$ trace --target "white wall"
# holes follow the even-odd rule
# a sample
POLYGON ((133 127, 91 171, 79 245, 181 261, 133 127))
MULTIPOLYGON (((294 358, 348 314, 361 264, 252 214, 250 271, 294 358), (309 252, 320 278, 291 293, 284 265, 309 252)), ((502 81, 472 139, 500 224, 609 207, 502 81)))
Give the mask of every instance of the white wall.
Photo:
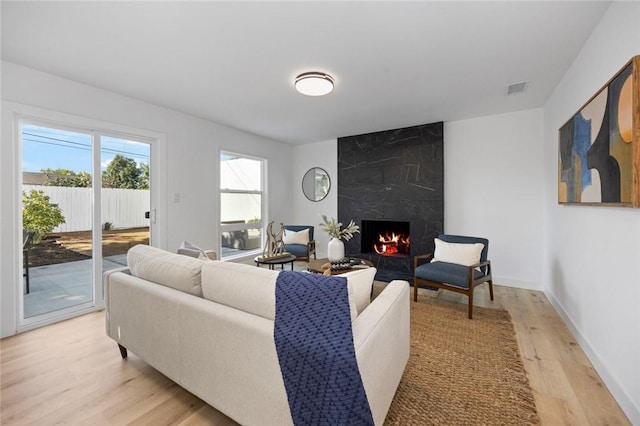
POLYGON ((16 103, 104 122, 141 129, 164 135, 166 142, 166 170, 162 170, 166 185, 167 206, 158 212, 159 225, 165 227, 164 247, 173 250, 185 239, 205 248, 217 248, 219 241, 217 229, 218 217, 219 150, 224 150, 267 159, 268 217, 289 222, 293 217, 291 186, 292 176, 292 149, 290 145, 261 137, 103 90, 6 62, 2 62, 2 137, 0 147, 0 157, 2 176, 0 187, 2 198, 1 225, 3 238, 0 242, 2 269, 0 280, 1 324, 1 336, 8 336, 16 331, 16 292, 20 271, 18 267, 17 214, 14 197, 17 186, 16 154, 14 148, 11 104, 16 103), (175 194, 179 195, 179 202, 175 202, 175 194))
POLYGON ((633 56, 640 54, 640 2, 613 2, 597 27, 544 107, 545 220, 546 224, 543 278, 545 292, 568 325, 607 386, 630 419, 632 424, 640 424, 640 286, 640 209, 557 205, 558 153, 558 129, 633 56))
POLYGON ((293 224, 308 225, 314 225, 314 235, 316 242, 317 257, 327 257, 328 236, 319 225, 322 221, 322 214, 337 218, 337 139, 327 141, 295 146, 293 150, 293 177, 292 184, 294 209, 293 224), (312 202, 305 197, 302 191, 302 178, 311 167, 320 167, 327 171, 331 180, 330 190, 326 198, 318 202, 312 202))
MULTIPOLYGON (((542 180, 542 109, 444 123, 445 194, 445 232, 488 237, 490 241, 490 254, 497 284, 541 290, 542 240, 542 180)), ((296 223, 321 223, 321 213, 337 217, 337 140, 332 140, 294 147, 294 216, 296 223), (306 199, 300 189, 302 176, 312 166, 320 166, 329 172, 332 180, 331 191, 325 200, 316 204, 306 199)), ((319 254, 326 255, 327 235, 322 231, 316 233, 319 254)))
POLYGON ((542 218, 543 187, 542 138, 542 109, 535 109, 518 112, 444 123, 445 232, 453 234, 479 236, 489 238, 489 254, 496 284, 533 289, 541 289, 542 244, 543 225, 542 218))

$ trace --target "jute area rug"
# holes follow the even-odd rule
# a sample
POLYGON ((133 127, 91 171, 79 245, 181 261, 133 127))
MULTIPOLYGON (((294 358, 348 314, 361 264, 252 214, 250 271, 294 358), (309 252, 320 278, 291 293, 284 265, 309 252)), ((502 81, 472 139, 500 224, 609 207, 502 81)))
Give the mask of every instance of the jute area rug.
POLYGON ((534 400, 522 362, 509 312, 503 309, 489 309, 474 306, 473 320, 467 319, 467 305, 438 300, 428 296, 420 296, 417 303, 411 302, 411 347, 409 360, 384 425, 539 425, 540 421, 536 411, 534 400))

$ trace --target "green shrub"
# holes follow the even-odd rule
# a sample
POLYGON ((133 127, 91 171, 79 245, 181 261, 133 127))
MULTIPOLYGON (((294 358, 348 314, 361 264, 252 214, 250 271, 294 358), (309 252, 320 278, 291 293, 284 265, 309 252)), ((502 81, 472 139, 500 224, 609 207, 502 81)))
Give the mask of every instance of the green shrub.
POLYGON ((39 243, 45 235, 61 224, 65 223, 65 219, 58 205, 50 202, 50 197, 46 195, 40 190, 31 190, 28 194, 23 191, 23 228, 35 232, 33 239, 34 244, 39 243))

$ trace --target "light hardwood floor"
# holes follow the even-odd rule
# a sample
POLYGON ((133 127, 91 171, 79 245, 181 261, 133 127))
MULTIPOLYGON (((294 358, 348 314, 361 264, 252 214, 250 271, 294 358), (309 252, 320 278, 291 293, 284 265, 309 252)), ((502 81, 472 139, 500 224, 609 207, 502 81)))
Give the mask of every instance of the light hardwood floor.
MULTIPOLYGON (((520 351, 533 393, 537 409, 542 425, 579 425, 583 426, 626 425, 631 424, 604 384, 580 347, 551 304, 542 292, 499 286, 494 285, 494 301, 490 300, 488 286, 483 284, 474 291, 474 305, 506 309, 511 315, 520 351)), ((435 292, 425 291, 440 299, 468 303, 465 296, 446 291, 435 292)))
MULTIPOLYGON (((122 360, 116 344, 104 334, 104 312, 101 311, 4 339, 0 343, 0 394, 1 424, 6 425, 49 425, 56 424, 85 425, 236 425, 233 421, 163 376, 130 352, 128 360, 122 360)), ((495 286, 495 302, 490 302, 486 285, 475 290, 476 306, 503 307, 511 313, 521 352, 535 398, 537 409, 543 425, 626 425, 630 423, 542 292, 495 286)), ((423 290, 433 297, 467 303, 464 296, 442 291, 434 292, 423 290)), ((376 282, 376 291, 384 285, 376 282)))

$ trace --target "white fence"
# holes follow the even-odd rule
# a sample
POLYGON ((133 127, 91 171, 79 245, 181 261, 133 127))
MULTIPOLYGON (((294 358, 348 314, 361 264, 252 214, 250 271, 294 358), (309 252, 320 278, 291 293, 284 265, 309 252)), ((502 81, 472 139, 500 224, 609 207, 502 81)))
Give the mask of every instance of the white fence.
MULTIPOLYGON (((102 225, 106 222, 110 222, 115 229, 145 227, 149 226, 149 220, 144 217, 145 212, 150 210, 150 190, 103 188, 102 193, 102 225)), ((23 190, 27 193, 33 189, 42 191, 50 197, 50 202, 58 205, 61 209, 66 222, 53 230, 53 232, 65 232, 84 231, 92 229, 92 188, 59 187, 53 186, 29 185, 23 185, 23 190)))

